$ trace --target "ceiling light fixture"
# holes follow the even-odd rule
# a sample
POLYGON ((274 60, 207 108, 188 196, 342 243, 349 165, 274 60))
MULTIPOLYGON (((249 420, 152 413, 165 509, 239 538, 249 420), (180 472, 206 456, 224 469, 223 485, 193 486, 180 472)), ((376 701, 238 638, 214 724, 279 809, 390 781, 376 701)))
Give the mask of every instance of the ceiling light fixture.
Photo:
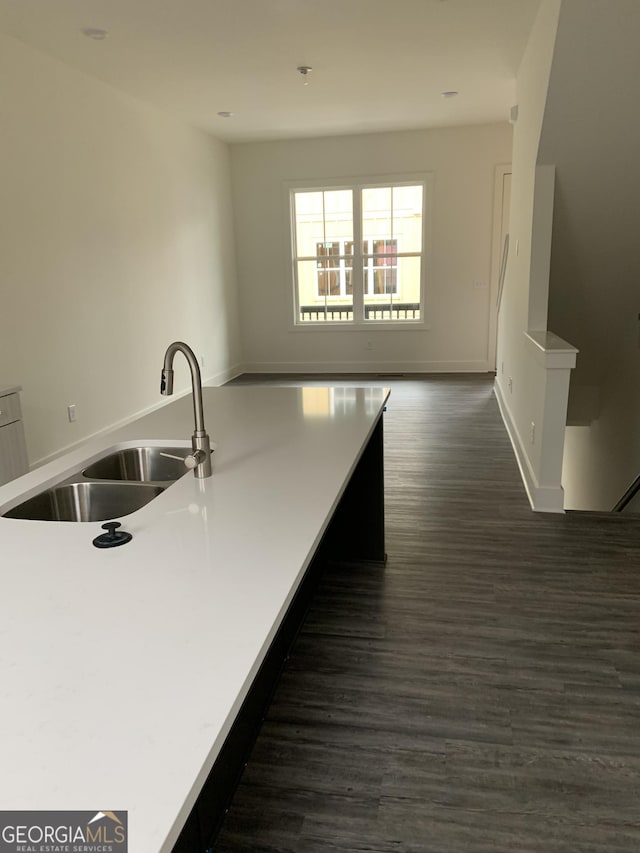
POLYGON ((236 114, 230 111, 219 111, 218 113, 217 111, 217 115, 222 118, 228 118, 232 117, 236 114))
POLYGON ((109 37, 109 33, 107 30, 99 28, 93 28, 89 27, 81 30, 82 34, 91 39, 96 40, 103 40, 109 37))
POLYGON ((313 70, 311 66, 301 65, 296 69, 303 79, 303 85, 308 86, 310 81, 309 78, 309 74, 313 70))
POLYGON ((458 91, 451 90, 449 91, 445 91, 441 92, 441 97, 448 99, 456 97, 459 93, 458 91))

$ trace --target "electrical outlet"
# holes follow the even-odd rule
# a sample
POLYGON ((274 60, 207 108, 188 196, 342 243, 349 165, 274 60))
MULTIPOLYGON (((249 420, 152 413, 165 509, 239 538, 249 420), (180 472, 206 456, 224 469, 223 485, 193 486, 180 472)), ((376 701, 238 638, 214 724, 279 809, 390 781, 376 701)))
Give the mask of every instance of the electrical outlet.
POLYGON ((501 374, 504 374, 504 361, 502 361, 501 364, 501 374))
POLYGON ((535 443, 535 422, 531 421, 530 432, 530 443, 533 444, 535 443))
POLYGON ((203 354, 201 354, 200 357, 200 365, 202 370, 204 369, 205 363, 205 359, 203 354))
POLYGON ((509 377, 508 380, 508 384, 509 392, 512 393, 513 389, 513 381, 511 377, 509 377))
POLYGON ((366 349, 368 350, 372 350, 373 348, 373 344, 371 340, 367 340, 366 345, 366 349))
POLYGON ((76 405, 74 404, 69 404, 67 408, 68 416, 68 421, 71 423, 76 422, 77 418, 76 405))

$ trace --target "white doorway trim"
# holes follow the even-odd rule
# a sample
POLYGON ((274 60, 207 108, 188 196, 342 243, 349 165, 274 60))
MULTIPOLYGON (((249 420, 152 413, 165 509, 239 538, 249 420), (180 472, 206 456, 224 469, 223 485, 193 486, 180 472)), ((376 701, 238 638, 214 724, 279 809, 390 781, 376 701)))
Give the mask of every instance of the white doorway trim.
POLYGON ((500 273, 503 255, 504 241, 509 231, 509 222, 512 164, 502 164, 495 167, 491 265, 488 348, 487 361, 491 369, 496 369, 498 296, 500 273))

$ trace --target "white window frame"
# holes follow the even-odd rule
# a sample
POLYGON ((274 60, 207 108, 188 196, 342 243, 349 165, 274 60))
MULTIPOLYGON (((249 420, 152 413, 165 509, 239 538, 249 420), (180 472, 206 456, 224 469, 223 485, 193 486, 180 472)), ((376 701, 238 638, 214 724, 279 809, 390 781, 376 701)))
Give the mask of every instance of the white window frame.
MULTIPOLYGON (((283 195, 288 226, 286 230, 286 263, 290 272, 288 280, 290 313, 289 331, 347 330, 386 329, 399 331, 404 330, 422 330, 430 328, 429 293, 427 283, 431 278, 431 236, 433 217, 433 172, 389 175, 321 180, 289 181, 283 183, 283 195), (422 183, 423 189, 422 235, 420 290, 421 318, 416 320, 410 319, 382 320, 364 319, 364 293, 363 264, 361 253, 354 254, 353 275, 354 284, 352 320, 299 321, 300 305, 297 278, 297 258, 295 254, 295 211, 293 201, 295 192, 311 192, 352 189, 353 193, 353 203, 354 245, 362 246, 361 231, 362 227, 361 194, 363 189, 394 186, 410 186, 422 183)), ((370 298, 384 300, 389 294, 365 294, 370 298)), ((415 256, 416 252, 409 252, 407 256, 415 256)), ((399 252, 397 257, 402 259, 403 253, 399 252)))

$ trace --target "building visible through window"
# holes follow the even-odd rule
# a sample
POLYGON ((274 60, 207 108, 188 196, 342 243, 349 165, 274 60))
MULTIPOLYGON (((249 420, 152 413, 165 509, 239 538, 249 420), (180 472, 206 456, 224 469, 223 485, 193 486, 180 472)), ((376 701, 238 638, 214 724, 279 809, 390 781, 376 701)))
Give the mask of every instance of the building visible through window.
POLYGON ((385 239, 372 241, 372 254, 368 256, 369 247, 369 241, 365 240, 363 244, 363 252, 368 261, 365 267, 365 294, 397 294, 397 246, 399 242, 395 239, 389 238, 385 239))
POLYGON ((316 243, 317 265, 317 292, 319 297, 330 296, 351 295, 353 286, 352 274, 353 270, 353 242, 332 241, 316 243))

